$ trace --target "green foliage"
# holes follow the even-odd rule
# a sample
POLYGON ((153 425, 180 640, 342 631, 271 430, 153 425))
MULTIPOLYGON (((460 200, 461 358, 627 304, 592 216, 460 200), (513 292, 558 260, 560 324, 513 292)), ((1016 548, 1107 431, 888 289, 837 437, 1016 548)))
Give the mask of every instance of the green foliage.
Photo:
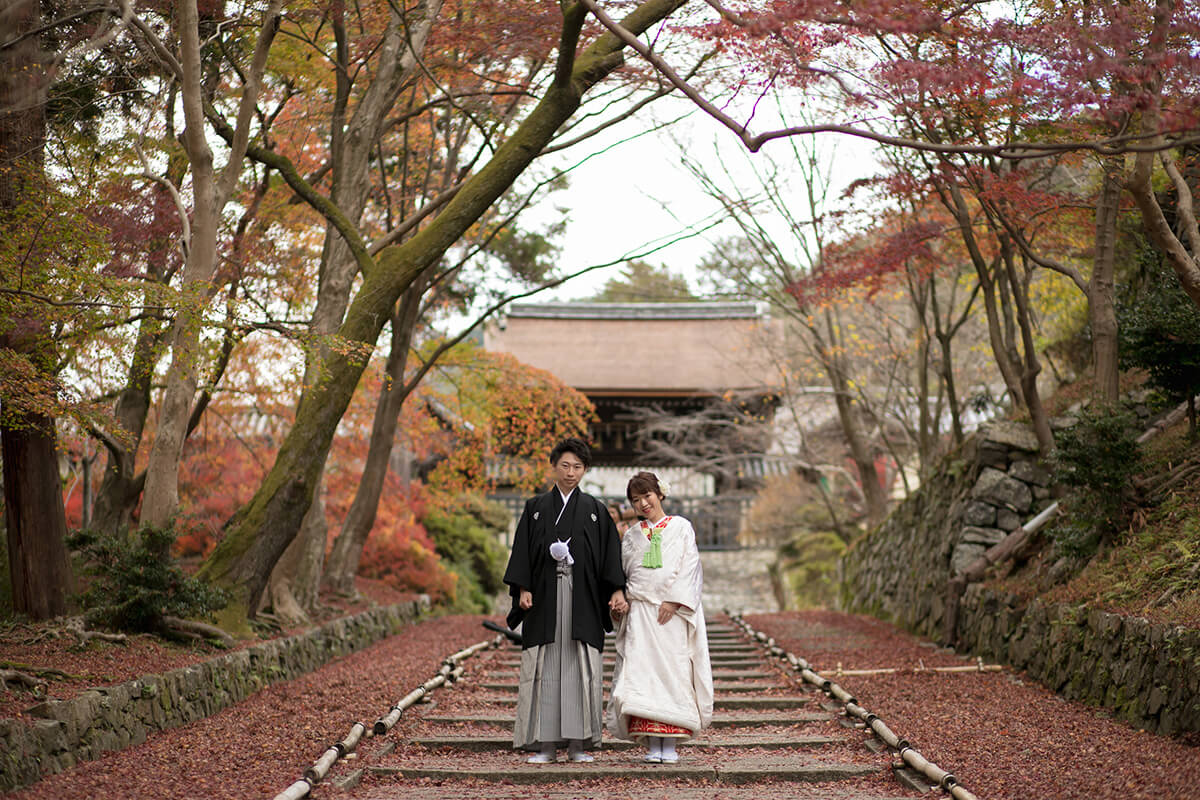
POLYGON ((835 533, 825 531, 798 533, 780 548, 780 558, 777 567, 784 589, 790 596, 787 601, 788 608, 822 608, 836 605, 837 594, 836 571, 838 561, 848 547, 835 533))
POLYGON ((1120 350, 1123 366, 1144 368, 1149 374, 1149 382, 1175 402, 1200 394, 1200 310, 1182 290, 1174 273, 1157 258, 1145 269, 1145 284, 1139 296, 1119 308, 1118 319, 1121 336, 1120 350))
POLYGON ((68 537, 68 545, 84 556, 83 572, 92 578, 79 598, 89 622, 131 632, 160 632, 165 629, 164 616, 174 616, 186 618, 209 617, 226 605, 227 597, 222 590, 186 574, 170 555, 176 537, 173 527, 157 528, 147 526, 129 534, 104 533, 88 530, 78 532, 68 537))
POLYGON ((655 267, 643 261, 632 261, 627 263, 620 277, 609 280, 593 300, 601 302, 685 302, 698 300, 684 277, 674 274, 665 266, 655 267))
POLYGON ((499 542, 508 525, 508 515, 503 506, 487 501, 479 495, 468 494, 460 496, 460 502, 450 513, 431 509, 424 518, 423 524, 434 542, 437 553, 459 578, 456 594, 455 610, 470 613, 486 613, 492 610, 493 598, 503 587, 502 577, 506 554, 499 542))
POLYGON ((1061 551, 1070 556, 1086 557, 1096 552, 1101 543, 1114 540, 1128 525, 1132 495, 1130 479, 1139 470, 1141 455, 1136 439, 1134 414, 1118 407, 1093 407, 1085 411, 1074 426, 1059 433, 1056 438, 1055 475, 1057 482, 1077 490, 1067 504, 1067 521, 1056 526, 1052 533, 1061 551))
MULTIPOLYGON (((1127 614, 1148 616, 1156 620, 1165 619, 1193 628, 1200 625, 1200 502, 1200 475, 1195 475, 1190 481, 1178 486, 1158 503, 1146 509, 1147 515, 1142 525, 1102 557, 1094 559, 1055 597, 1070 602, 1082 601, 1127 614)), ((1178 448, 1172 448, 1173 457, 1185 457, 1178 448)))

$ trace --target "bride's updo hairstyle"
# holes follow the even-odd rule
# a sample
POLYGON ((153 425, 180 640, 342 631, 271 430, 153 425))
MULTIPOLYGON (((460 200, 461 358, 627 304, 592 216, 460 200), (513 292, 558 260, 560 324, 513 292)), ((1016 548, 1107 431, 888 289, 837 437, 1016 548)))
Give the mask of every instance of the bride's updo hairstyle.
POLYGON ((653 492, 661 500, 665 498, 665 494, 660 486, 659 480, 654 473, 646 471, 641 471, 634 475, 630 480, 627 486, 627 499, 632 502, 634 495, 639 495, 653 492))

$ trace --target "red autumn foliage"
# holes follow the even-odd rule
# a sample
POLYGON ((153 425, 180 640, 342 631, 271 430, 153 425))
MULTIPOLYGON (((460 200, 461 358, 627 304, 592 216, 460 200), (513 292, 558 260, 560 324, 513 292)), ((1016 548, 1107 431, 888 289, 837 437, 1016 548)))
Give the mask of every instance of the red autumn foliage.
MULTIPOLYGON (((426 493, 420 484, 413 483, 404 488, 394 474, 388 474, 375 522, 364 546, 358 574, 365 578, 380 579, 397 590, 429 594, 434 603, 451 602, 455 599, 456 576, 442 565, 431 538, 420 521, 427 506, 426 493)), ((328 502, 327 511, 336 519, 343 519, 353 497, 353 493, 340 492, 328 502)), ((331 526, 331 542, 338 532, 331 526)))

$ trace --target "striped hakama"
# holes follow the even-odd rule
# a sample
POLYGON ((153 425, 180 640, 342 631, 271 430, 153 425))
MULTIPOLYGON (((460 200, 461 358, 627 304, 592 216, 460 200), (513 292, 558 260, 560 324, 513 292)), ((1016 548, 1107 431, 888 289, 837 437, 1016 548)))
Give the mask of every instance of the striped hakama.
POLYGON ((567 740, 580 740, 586 749, 598 748, 601 739, 603 677, 601 651, 581 641, 572 639, 571 615, 573 590, 572 568, 564 562, 558 562, 556 581, 556 633, 554 642, 523 649, 520 671, 520 687, 514 732, 514 749, 540 750, 546 742, 565 747, 567 740))

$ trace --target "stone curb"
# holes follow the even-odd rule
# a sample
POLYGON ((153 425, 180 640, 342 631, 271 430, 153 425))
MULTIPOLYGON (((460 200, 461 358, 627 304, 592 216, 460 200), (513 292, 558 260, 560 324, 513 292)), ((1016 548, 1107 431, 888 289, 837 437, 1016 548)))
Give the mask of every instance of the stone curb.
POLYGON ((430 605, 427 596, 418 600, 371 609, 352 616, 336 619, 303 634, 267 641, 221 655, 200 663, 106 687, 92 688, 69 700, 49 700, 28 710, 33 722, 12 718, 0 719, 0 791, 8 791, 35 783, 44 775, 62 772, 78 763, 145 741, 149 734, 205 718, 239 702, 267 686, 306 674, 333 660, 377 642, 417 619, 430 605))

